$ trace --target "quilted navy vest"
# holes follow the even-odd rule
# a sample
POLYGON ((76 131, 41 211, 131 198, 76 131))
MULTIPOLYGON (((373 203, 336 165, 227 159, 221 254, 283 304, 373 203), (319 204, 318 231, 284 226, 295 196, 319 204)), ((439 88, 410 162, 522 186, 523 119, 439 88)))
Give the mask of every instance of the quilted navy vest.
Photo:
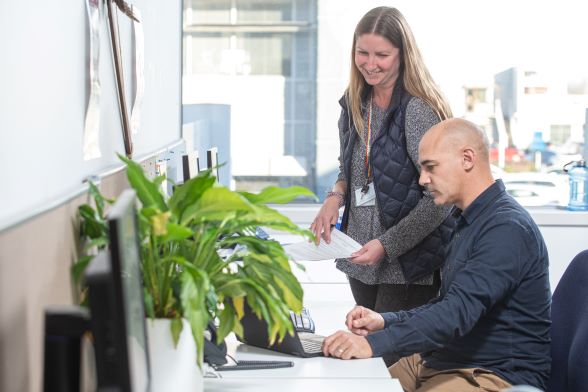
MULTIPOLYGON (((373 141, 371 152, 371 160, 374 186, 381 219, 386 229, 394 226, 412 210, 423 196, 423 189, 418 183, 419 173, 409 156, 407 150, 404 126, 406 107, 412 97, 398 84, 392 96, 391 107, 383 121, 382 129, 373 141)), ((437 269, 444 263, 445 245, 448 241, 453 222, 451 216, 446 221, 431 233, 416 246, 398 258, 402 270, 407 283, 411 283, 430 274, 437 269)), ((349 180, 351 173, 351 162, 353 149, 358 137, 344 96, 339 102, 347 114, 349 126, 346 133, 347 137, 343 146, 343 158, 345 175, 349 180)), ((347 230, 351 197, 347 197, 341 227, 343 231, 347 230)), ((347 181, 347 195, 351 194, 351 181, 347 181)), ((371 92, 367 90, 364 100, 371 92)))

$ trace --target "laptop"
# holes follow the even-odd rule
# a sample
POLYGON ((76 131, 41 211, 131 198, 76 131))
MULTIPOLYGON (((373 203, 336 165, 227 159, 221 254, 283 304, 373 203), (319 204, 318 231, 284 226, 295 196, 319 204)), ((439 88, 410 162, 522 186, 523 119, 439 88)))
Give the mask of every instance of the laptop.
POLYGON ((243 338, 237 337, 242 343, 283 353, 303 357, 314 357, 323 356, 321 349, 323 341, 326 337, 317 334, 306 332, 297 332, 294 327, 294 335, 287 334, 281 342, 276 341, 270 347, 267 329, 267 323, 263 320, 258 319, 256 315, 250 310, 248 306, 245 306, 245 313, 241 321, 243 328, 243 338))

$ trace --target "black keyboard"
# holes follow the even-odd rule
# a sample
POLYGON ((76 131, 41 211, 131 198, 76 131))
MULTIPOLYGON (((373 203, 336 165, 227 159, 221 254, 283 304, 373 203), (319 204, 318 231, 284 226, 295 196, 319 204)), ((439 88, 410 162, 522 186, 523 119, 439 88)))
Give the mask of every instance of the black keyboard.
POLYGON ((315 331, 315 326, 307 308, 303 308, 300 314, 296 314, 292 311, 290 312, 292 321, 295 328, 297 332, 301 332, 314 333, 315 331))

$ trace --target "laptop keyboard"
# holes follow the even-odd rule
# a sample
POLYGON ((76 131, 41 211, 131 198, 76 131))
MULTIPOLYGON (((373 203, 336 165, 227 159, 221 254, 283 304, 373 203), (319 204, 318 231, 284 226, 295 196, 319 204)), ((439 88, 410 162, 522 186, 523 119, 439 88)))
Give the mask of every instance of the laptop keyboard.
POLYGON ((321 352, 322 344, 325 338, 324 336, 318 335, 311 333, 307 333, 303 332, 298 334, 301 343, 304 351, 309 354, 315 354, 321 352))

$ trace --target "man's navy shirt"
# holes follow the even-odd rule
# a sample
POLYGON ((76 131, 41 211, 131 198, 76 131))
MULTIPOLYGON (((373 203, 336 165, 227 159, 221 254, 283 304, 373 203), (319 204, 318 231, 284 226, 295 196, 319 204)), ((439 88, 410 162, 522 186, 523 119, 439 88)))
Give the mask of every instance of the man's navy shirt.
POLYGON ((442 370, 464 368, 480 368, 492 371, 512 384, 526 384, 545 389, 550 369, 550 312, 551 296, 548 274, 548 256, 545 244, 538 228, 526 210, 507 194, 503 183, 498 179, 461 213, 457 210, 457 223, 447 250, 446 262, 442 270, 442 283, 439 297, 421 307, 407 311, 384 313, 385 329, 366 336, 376 357, 386 353, 395 353, 402 356, 421 353, 427 367, 442 370))

